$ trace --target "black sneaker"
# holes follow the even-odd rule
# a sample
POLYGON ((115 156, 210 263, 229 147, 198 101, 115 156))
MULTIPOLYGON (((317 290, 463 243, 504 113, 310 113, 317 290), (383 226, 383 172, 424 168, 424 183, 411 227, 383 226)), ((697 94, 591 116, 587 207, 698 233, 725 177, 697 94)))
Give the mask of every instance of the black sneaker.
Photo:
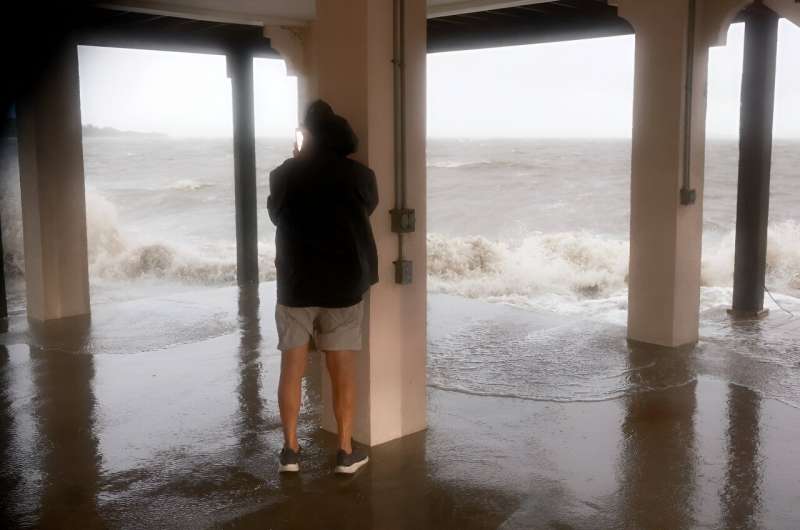
POLYGON ((354 474, 359 469, 368 463, 369 459, 367 454, 364 450, 354 447, 353 446, 351 454, 349 454, 340 449, 337 453, 337 463, 334 471, 338 474, 354 474))
POLYGON ((285 446, 280 453, 279 462, 279 472, 299 472, 299 448, 297 452, 285 446))

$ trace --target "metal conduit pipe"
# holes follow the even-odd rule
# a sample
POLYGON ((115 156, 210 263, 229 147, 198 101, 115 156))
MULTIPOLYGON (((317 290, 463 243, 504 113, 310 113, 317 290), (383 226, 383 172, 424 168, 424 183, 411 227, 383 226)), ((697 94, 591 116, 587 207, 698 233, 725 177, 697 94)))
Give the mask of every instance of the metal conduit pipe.
POLYGON ((684 126, 683 137, 683 153, 682 186, 680 192, 680 204, 689 205, 696 203, 696 190, 691 187, 691 155, 692 131, 694 56, 696 32, 696 0, 689 0, 689 5, 687 35, 685 85, 684 126))
POLYGON ((398 234, 398 259, 393 262, 395 266, 395 282, 399 284, 411 284, 413 277, 412 261, 405 258, 404 239, 404 234, 414 232, 415 228, 415 213, 413 209, 409 209, 407 204, 406 151, 406 93, 405 70, 405 0, 394 0, 393 49, 394 113, 394 184, 395 200, 394 209, 390 210, 392 231, 398 234))

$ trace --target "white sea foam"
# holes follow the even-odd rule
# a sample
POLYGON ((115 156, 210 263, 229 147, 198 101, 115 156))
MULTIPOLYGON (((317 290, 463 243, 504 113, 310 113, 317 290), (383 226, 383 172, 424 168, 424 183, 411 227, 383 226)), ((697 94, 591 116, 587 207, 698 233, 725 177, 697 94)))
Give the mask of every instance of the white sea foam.
MULTIPOLYGON (((767 284, 772 290, 783 291, 795 291, 800 290, 800 224, 793 220, 789 220, 769 225, 768 234, 767 261, 767 284)), ((725 286, 731 284, 733 276, 735 245, 735 231, 731 230, 718 241, 706 246, 703 255, 703 286, 725 286)))
POLYGON ((624 241, 614 240, 586 233, 560 233, 546 234, 536 233, 518 241, 490 240, 481 236, 465 237, 450 237, 434 234, 428 235, 428 271, 432 290, 476 298, 509 297, 528 297, 553 293, 589 298, 607 296, 625 286, 627 267, 628 244, 624 241))
MULTIPOLYGON (((162 238, 157 234, 142 237, 128 232, 120 224, 117 208, 105 196, 90 187, 86 192, 87 246, 91 278, 109 280, 161 279, 170 281, 213 285, 234 283, 236 279, 236 252, 235 243, 230 241, 205 241, 200 245, 184 244, 162 238)), ((6 267, 12 276, 22 276, 24 271, 24 259, 21 216, 19 212, 18 197, 3 196, 3 210, 12 214, 4 218, 3 237, 6 267)), ((259 244, 259 267, 261 280, 275 279, 274 262, 274 243, 262 240, 259 244)))
MULTIPOLYGON (((625 322, 629 242, 584 232, 534 233, 518 239, 496 240, 481 236, 453 237, 432 233, 427 236, 429 289, 433 292, 449 293, 468 297, 535 307, 565 314, 601 315, 615 322, 625 322)), ((230 241, 204 242, 201 246, 181 244, 152 235, 145 239, 127 233, 121 228, 115 206, 96 190, 88 189, 87 194, 87 233, 91 275, 106 279, 162 278, 183 282, 219 284, 235 282, 236 264, 235 243, 230 241)), ((770 225, 767 263, 768 269, 767 283, 772 291, 796 295, 800 289, 800 224, 793 220, 770 225)), ((729 303, 733 272, 734 232, 729 232, 705 245, 702 270, 703 290, 701 304, 703 309, 729 303)), ((4 227, 6 259, 12 270, 23 271, 21 223, 4 227)), ((262 279, 274 279, 274 242, 262 240, 259 253, 262 279)))
POLYGON ((535 166, 531 164, 519 161, 505 160, 476 160, 470 161, 448 160, 441 160, 428 163, 427 167, 431 168, 446 169, 478 170, 482 169, 487 170, 500 169, 529 169, 535 166))
MULTIPOLYGON (((599 317, 617 323, 624 323, 627 310, 627 274, 629 246, 627 242, 584 232, 532 234, 519 240, 491 240, 480 236, 462 237, 448 237, 438 234, 428 234, 428 265, 429 287, 430 291, 527 306, 560 313, 599 317)), ((772 291, 797 295, 800 288, 800 224, 794 221, 784 221, 770 226, 767 262, 768 271, 767 284, 772 291)), ((704 248, 702 273, 701 311, 730 303, 732 282, 735 232, 731 231, 704 248)))
MULTIPOLYGON (((120 230, 117 212, 114 206, 100 194, 89 189, 86 196, 87 204, 87 233, 91 276, 104 279, 120 279, 159 278, 187 283, 218 284, 233 283, 236 278, 236 253, 235 244, 226 241, 205 243, 199 248, 156 239, 139 239, 120 230)), ((259 247, 260 273, 262 280, 274 279, 274 245, 265 241, 259 247)))
POLYGON ((443 160, 441 161, 433 162, 429 162, 427 165, 428 168, 451 169, 459 168, 465 166, 471 162, 456 161, 448 160, 443 160))
POLYGON ((212 186, 211 184, 198 182, 191 179, 181 179, 168 186, 168 189, 179 191, 196 191, 207 188, 212 186))

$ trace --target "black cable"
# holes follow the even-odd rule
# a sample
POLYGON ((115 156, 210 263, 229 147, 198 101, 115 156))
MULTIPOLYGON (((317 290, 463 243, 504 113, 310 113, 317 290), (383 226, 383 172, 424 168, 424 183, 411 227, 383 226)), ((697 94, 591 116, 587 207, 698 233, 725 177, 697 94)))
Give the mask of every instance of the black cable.
POLYGON ((769 289, 764 284, 764 288, 767 293, 772 300, 780 309, 788 314, 792 317, 795 317, 794 313, 788 310, 781 305, 774 297, 769 289))

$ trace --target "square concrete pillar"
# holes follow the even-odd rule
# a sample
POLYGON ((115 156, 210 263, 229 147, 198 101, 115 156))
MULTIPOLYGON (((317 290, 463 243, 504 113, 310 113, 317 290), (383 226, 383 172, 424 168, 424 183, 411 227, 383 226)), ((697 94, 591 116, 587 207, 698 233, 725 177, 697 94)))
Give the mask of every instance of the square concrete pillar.
MULTIPOLYGON (((702 225, 702 210, 708 47, 703 38, 694 37, 693 52, 689 54, 690 0, 619 0, 619 13, 633 24, 636 36, 631 183, 631 208, 628 337, 637 341, 672 347, 694 342, 698 339, 702 225), (696 192, 696 201, 691 204, 681 204, 681 191, 685 157, 689 157, 690 185, 696 192), (684 143, 687 127, 691 134, 689 144, 684 143), (687 67, 693 63, 691 78, 687 74, 687 67), (691 89, 691 99, 687 98, 687 82, 691 89)), ((695 35, 702 35, 702 20, 695 18, 695 35)))
POLYGON ((90 313, 84 179, 77 46, 71 45, 59 50, 46 65, 32 88, 18 103, 17 119, 20 174, 28 316, 31 320, 44 321, 90 313))
MULTIPOLYGON (((426 0, 406 0, 406 95, 408 206, 416 209, 416 232, 405 237, 406 257, 414 262, 414 281, 409 286, 394 283, 394 265, 398 250, 397 235, 391 231, 389 210, 394 206, 393 58, 393 0, 317 0, 317 16, 305 39, 307 72, 304 81, 305 99, 322 98, 329 102, 335 111, 349 120, 361 141, 355 158, 371 167, 377 175, 380 202, 371 219, 378 249, 380 282, 370 289, 366 302, 363 350, 359 353, 358 370, 359 384, 354 437, 358 441, 374 446, 426 428, 426 183, 425 142, 426 0)), ((335 431, 328 381, 325 376, 323 429, 335 431)))

